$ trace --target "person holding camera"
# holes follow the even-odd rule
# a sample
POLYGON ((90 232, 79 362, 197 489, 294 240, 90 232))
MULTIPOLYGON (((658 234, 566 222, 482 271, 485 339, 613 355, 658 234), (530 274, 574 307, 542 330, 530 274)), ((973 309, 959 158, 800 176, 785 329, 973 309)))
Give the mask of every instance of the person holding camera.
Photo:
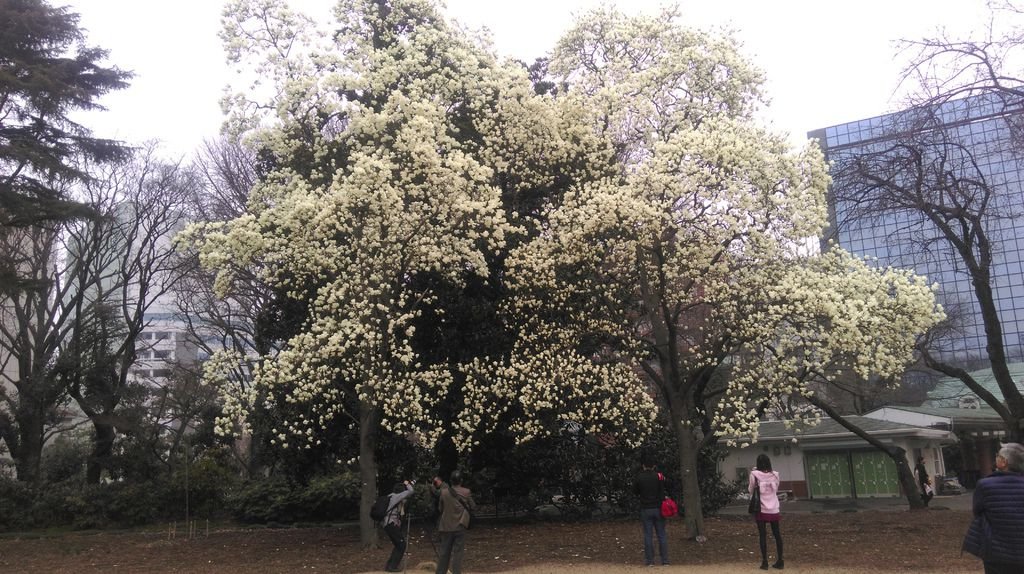
POLYGON ((388 508, 383 523, 385 532, 393 544, 393 549, 385 565, 385 572, 402 572, 400 566, 406 549, 407 543, 402 531, 402 518, 405 513, 405 501, 414 493, 415 480, 408 480, 401 483, 396 483, 389 497, 388 508))
POLYGON ((450 475, 450 484, 443 482, 440 477, 434 476, 431 491, 438 498, 440 515, 438 522, 438 528, 441 538, 436 574, 446 574, 449 570, 453 574, 461 574, 461 567, 465 546, 465 534, 470 525, 471 511, 475 510, 476 506, 470 490, 463 486, 462 474, 456 470, 450 475))

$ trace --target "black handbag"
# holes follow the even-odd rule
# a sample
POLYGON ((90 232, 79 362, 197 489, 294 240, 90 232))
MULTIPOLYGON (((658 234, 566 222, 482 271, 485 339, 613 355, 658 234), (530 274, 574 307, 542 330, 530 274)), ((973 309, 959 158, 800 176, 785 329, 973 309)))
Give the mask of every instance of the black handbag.
POLYGON ((761 510, 761 503, 759 485, 759 481, 755 476, 755 488, 751 495, 750 500, 748 507, 748 512, 751 514, 758 514, 761 510))

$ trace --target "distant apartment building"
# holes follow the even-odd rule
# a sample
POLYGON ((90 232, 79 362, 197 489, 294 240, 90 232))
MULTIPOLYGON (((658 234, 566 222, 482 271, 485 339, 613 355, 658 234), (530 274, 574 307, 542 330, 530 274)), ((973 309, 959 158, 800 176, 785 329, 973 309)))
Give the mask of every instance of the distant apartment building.
POLYGON ((186 324, 174 313, 158 310, 157 312, 147 313, 145 327, 136 341, 136 361, 130 369, 129 376, 136 381, 162 384, 172 377, 176 368, 193 368, 201 358, 194 336, 187 331, 186 324))
MULTIPOLYGON (((0 293, 0 398, 0 410, 10 411, 19 399, 15 384, 24 374, 18 371, 36 361, 33 337, 55 336, 60 333, 64 338, 57 342, 51 361, 61 356, 70 344, 71 326, 81 317, 95 317, 99 309, 106 307, 113 333, 125 328, 125 321, 134 319, 123 314, 125 310, 133 313, 144 308, 140 333, 135 342, 136 362, 128 370, 128 380, 156 388, 168 385, 178 367, 191 368, 205 358, 177 308, 174 293, 167 292, 142 305, 136 276, 137 270, 125 271, 146 259, 130 259, 134 248, 128 245, 128 235, 141 231, 127 227, 117 230, 125 235, 113 233, 100 244, 89 244, 82 228, 67 227, 59 229, 29 228, 0 235, 0 248, 16 256, 20 272, 47 287, 30 292, 35 298, 15 292, 0 293)), ((49 420, 55 433, 79 425, 86 417, 73 399, 66 398, 55 405, 54 417, 49 420)), ((10 456, 0 443, 0 473, 10 473, 10 456)), ((156 249, 169 249, 170 232, 161 235, 156 249)), ((118 211, 126 219, 131 216, 129 208, 118 211)), ((163 278, 152 272, 150 280, 158 281, 163 278)))
MULTIPOLYGON (((956 172, 955 161, 971 161, 970 165, 997 193, 990 206, 986 230, 994 244, 993 285, 995 299, 1004 333, 1004 341, 1010 360, 1024 359, 1024 188, 1022 184, 1023 165, 1020 155, 1024 110, 1019 103, 1009 105, 995 96, 987 95, 950 101, 927 110, 928 123, 910 123, 906 119, 914 110, 854 121, 809 132, 808 136, 818 140, 828 161, 836 168, 854 157, 894 153, 900 140, 912 132, 915 137, 931 137, 955 144, 945 148, 959 150, 946 167, 932 160, 933 165, 956 172)), ((878 265, 913 269, 939 285, 939 297, 944 306, 958 315, 958 331, 943 338, 940 357, 968 364, 986 357, 986 345, 983 326, 972 285, 960 261, 944 240, 932 241, 938 236, 933 225, 916 212, 893 210, 883 216, 876 213, 866 216, 860 207, 836 198, 835 188, 830 195, 831 239, 850 252, 877 259, 878 265)), ((843 185, 838 178, 832 185, 843 185)))
MULTIPOLYGON (((7 397, 17 392, 13 385, 18 376, 18 369, 17 360, 7 348, 6 344, 0 343, 0 391, 7 397)), ((9 333, 14 326, 14 321, 10 318, 13 308, 5 299, 0 298, 0 322, 4 322, 0 327, 0 333, 9 333)), ((6 445, 0 445, 0 471, 0 476, 14 477, 14 462, 7 451, 6 445)), ((6 409, 6 405, 0 404, 0 409, 6 409)))

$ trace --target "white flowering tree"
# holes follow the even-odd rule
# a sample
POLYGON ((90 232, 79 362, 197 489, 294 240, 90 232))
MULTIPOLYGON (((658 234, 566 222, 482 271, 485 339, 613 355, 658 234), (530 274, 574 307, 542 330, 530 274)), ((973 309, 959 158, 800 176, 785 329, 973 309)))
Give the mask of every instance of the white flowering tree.
POLYGON ((920 337, 946 317, 936 300, 934 289, 912 271, 889 268, 879 269, 835 247, 822 254, 785 260, 768 276, 774 283, 765 286, 764 299, 752 306, 747 301, 724 305, 725 312, 734 319, 734 334, 745 343, 731 366, 731 379, 724 398, 715 415, 714 427, 733 444, 738 436, 757 438, 756 409, 779 396, 797 396, 818 409, 804 414, 805 422, 816 423, 822 412, 870 444, 892 458, 910 507, 923 507, 904 449, 878 440, 845 418, 831 400, 843 379, 870 381, 877 387, 897 380, 914 358, 914 349, 920 337))
MULTIPOLYGON (((437 285, 457 289, 473 277, 485 277, 512 235, 537 227, 529 221, 561 178, 587 178, 591 164, 574 158, 601 149, 601 140, 573 117, 573 109, 535 95, 522 66, 501 64, 477 40, 449 26, 430 0, 344 0, 337 5, 335 33, 318 37, 311 21, 273 0, 232 2, 227 8, 224 38, 233 61, 252 64, 261 83, 225 100, 231 114, 227 128, 243 136, 257 151, 265 173, 250 195, 246 213, 230 221, 193 227, 182 239, 199 247, 202 264, 218 272, 217 289, 226 294, 234 277, 243 271, 272 286, 284 305, 300 315, 272 361, 262 361, 245 393, 227 394, 222 431, 229 432, 255 405, 292 414, 274 431, 274 443, 285 448, 313 448, 319 443, 318 431, 338 419, 348 420, 359 437, 359 467, 362 480, 361 530, 364 543, 373 544, 376 532, 368 516, 376 488, 375 445, 381 429, 430 445, 444 432, 432 407, 467 373, 499 362, 517 370, 527 367, 498 356, 463 365, 424 347, 416 325, 426 312, 439 317, 437 285)), ((606 367, 590 356, 593 392, 569 379, 542 385, 539 372, 532 380, 545 398, 573 392, 570 398, 536 408, 556 421, 603 416, 606 429, 630 417, 620 413, 607 415, 592 403, 619 395, 620 366, 606 367)), ((461 448, 470 448, 484 424, 472 411, 459 418, 456 435, 461 448)), ((236 368, 239 358, 221 354, 208 362, 207 379, 213 381, 236 368)), ((501 380, 483 410, 500 409, 507 394, 501 380)), ((538 428, 527 420, 513 429, 523 440, 532 437, 538 428)), ((609 165, 608 156, 594 152, 595 165, 609 165)), ((521 408, 519 416, 540 416, 538 411, 521 408)))
MULTIPOLYGON (((696 467, 699 449, 722 433, 749 432, 756 424, 759 404, 781 392, 805 392, 803 373, 793 367, 802 360, 820 369, 840 356, 858 365, 885 356, 874 368, 887 372, 908 358, 910 339, 929 319, 914 322, 923 308, 890 304, 894 312, 905 309, 904 331, 878 333, 878 349, 848 333, 863 333, 876 323, 864 313, 845 317, 857 327, 832 336, 832 327, 849 308, 810 308, 818 289, 834 289, 833 298, 865 298, 885 287, 896 300, 927 301, 931 291, 913 281, 894 280, 840 258, 797 257, 808 238, 818 236, 826 222, 825 193, 829 178, 820 153, 813 145, 794 153, 782 137, 757 128, 750 119, 759 97, 760 74, 740 56, 734 41, 678 27, 670 10, 656 17, 629 18, 607 8, 583 17, 559 44, 550 63, 567 100, 578 101, 594 131, 612 140, 622 167, 617 176, 575 187, 549 214, 543 234, 512 253, 509 264, 515 318, 535 324, 534 341, 584 349, 606 360, 602 367, 623 378, 643 376, 661 396, 677 438, 686 523, 692 537, 702 537, 703 525, 696 467), (725 389, 712 385, 712 373, 721 368, 730 368, 725 389), (879 287, 867 290, 860 281, 879 287), (803 332, 812 323, 816 332, 803 332)), ((544 360, 555 375, 573 370, 571 363, 544 360)), ((586 380, 587 373, 577 370, 576 380, 586 380)))

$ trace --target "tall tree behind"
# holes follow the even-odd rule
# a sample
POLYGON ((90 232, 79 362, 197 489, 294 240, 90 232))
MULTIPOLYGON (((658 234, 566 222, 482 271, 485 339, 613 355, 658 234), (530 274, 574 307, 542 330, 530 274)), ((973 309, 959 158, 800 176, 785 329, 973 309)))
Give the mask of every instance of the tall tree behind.
POLYGON ((1019 186, 1008 174, 1021 171, 1021 137, 1024 124, 1024 76, 1017 67, 1024 40, 1020 9, 1011 2, 993 2, 989 27, 968 38, 951 37, 944 32, 919 40, 905 41, 902 48, 911 57, 902 79, 912 92, 908 111, 890 116, 886 128, 889 134, 870 151, 836 161, 836 200, 852 206, 849 219, 903 220, 899 243, 908 254, 908 263, 955 271, 959 280, 970 285, 970 295, 963 301, 945 301, 954 310, 944 332, 935 331, 921 346, 924 365, 946 376, 957 378, 1003 418, 1010 441, 1024 438, 1024 397, 1010 375, 1008 364, 1021 351, 1008 345, 1003 328, 1014 320, 1000 310, 998 291, 1002 267, 1014 253, 1024 211, 1019 186), (984 341, 983 360, 988 363, 999 388, 994 394, 978 383, 951 351, 949 344, 966 320, 980 319, 979 331, 984 341))
MULTIPOLYGON (((282 351, 256 371, 256 385, 278 396, 260 404, 303 408, 278 426, 272 439, 285 448, 318 448, 325 425, 346 419, 359 434, 363 540, 370 544, 377 534, 366 514, 375 497, 377 440, 384 432, 421 438, 426 445, 440 438, 442 426, 431 411, 456 383, 463 358, 425 352, 419 342, 421 319, 448 301, 441 298, 469 286, 468 276, 490 277, 492 263, 519 226, 509 224, 504 206, 515 202, 528 214, 544 205, 540 198, 560 175, 549 158, 574 157, 575 139, 561 137, 570 124, 550 100, 537 97, 522 67, 501 63, 474 39, 448 25, 430 1, 351 0, 338 5, 337 33, 304 42, 302 33, 313 27, 283 7, 235 1, 224 34, 229 53, 254 63, 280 96, 268 103, 250 102, 254 89, 232 99, 228 128, 255 144, 268 174, 252 193, 245 215, 223 225, 195 229, 204 263, 218 271, 217 284, 223 294, 240 270, 250 270, 275 287, 275 302, 282 318, 273 325, 282 351), (273 117, 252 114, 274 109, 273 117)), ((252 397, 226 397, 226 411, 246 415, 252 397)), ((473 420, 464 417, 457 426, 472 430, 473 420)))
POLYGON ((37 480, 42 448, 48 433, 52 431, 57 407, 67 398, 66 389, 51 377, 49 368, 57 354, 61 340, 67 334, 73 311, 87 286, 75 284, 80 275, 61 253, 65 253, 62 234, 50 227, 34 226, 8 233, 0 233, 0 251, 31 287, 20 292, 4 293, 0 306, 0 435, 14 459, 18 478, 25 481, 37 480))
MULTIPOLYGON (((816 149, 791 150, 781 137, 756 126, 751 117, 760 101, 761 74, 744 59, 733 39, 681 27, 673 10, 656 17, 629 17, 606 8, 587 15, 561 40, 552 57, 552 71, 560 77, 561 99, 579 99, 590 114, 588 125, 614 142, 622 175, 575 189, 548 215, 546 233, 509 255, 509 276, 520 316, 532 319, 528 370, 537 372, 557 366, 567 341, 641 374, 663 401, 676 440, 678 472, 686 505, 684 520, 691 538, 704 536, 698 453, 722 436, 755 432, 760 407, 772 397, 806 391, 800 366, 823 370, 842 360, 856 364, 862 373, 900 368, 912 342, 905 335, 926 329, 929 291, 902 277, 889 278, 839 256, 800 256, 799 246, 820 232, 825 220, 826 165, 816 149), (876 315, 855 312, 907 300, 924 305, 892 305, 912 317, 889 313, 896 330, 865 320, 876 315)), ((503 373, 487 373, 487 380, 507 378, 503 373)))
POLYGON ((925 366, 960 380, 1004 419, 1010 440, 1020 440, 1024 412, 1024 398, 1010 375, 1008 350, 997 288, 1003 260, 1014 255, 1003 246, 1015 240, 1023 207, 1016 183, 1004 177, 1003 171, 1020 171, 1013 147, 1005 147, 1013 123, 1021 118, 1024 110, 1001 111, 985 120, 989 134, 1002 132, 1002 136, 985 136, 990 140, 978 144, 978 137, 965 122, 946 122, 947 117, 976 115, 975 105, 991 106, 994 100, 984 97, 954 102, 941 106, 920 106, 889 118, 892 135, 870 149, 836 158, 836 182, 834 193, 839 204, 850 206, 837 221, 837 229, 868 219, 893 235, 892 243, 900 245, 905 264, 935 270, 944 269, 946 274, 970 286, 968 300, 958 301, 956 292, 946 292, 952 303, 977 311, 952 316, 964 324, 947 323, 944 334, 936 330, 919 346, 925 366), (977 331, 986 346, 984 352, 999 388, 996 394, 985 389, 963 367, 966 356, 960 349, 975 317, 978 321, 977 331))
POLYGON ((172 236, 190 220, 191 192, 198 184, 193 171, 157 158, 155 146, 149 144, 133 160, 98 172, 85 189, 85 200, 101 217, 67 224, 73 260, 83 260, 76 268, 88 290, 73 311, 68 340, 62 344, 58 374, 68 386, 68 392, 92 423, 95 433, 92 455, 86 477, 92 483, 99 482, 103 468, 108 467, 118 429, 127 427, 119 412, 122 399, 134 383, 130 373, 141 347, 139 337, 149 322, 148 314, 164 298, 186 270, 185 260, 172 247, 172 236))
MULTIPOLYGON (((55 8, 40 0, 6 0, 0 3, 0 234, 10 233, 10 228, 28 226, 47 221, 75 218, 89 213, 88 209, 64 196, 57 182, 80 181, 88 177, 73 160, 84 159, 101 163, 122 158, 127 151, 119 142, 91 137, 91 131, 70 119, 69 114, 77 110, 103 109, 96 100, 107 92, 125 87, 131 74, 113 67, 99 65, 107 54, 105 50, 85 45, 76 15, 63 8, 55 8)), ((24 284, 11 260, 0 255, 0 290, 23 288, 24 284)))
MULTIPOLYGON (((275 293, 271 286, 247 270, 240 270, 228 293, 223 298, 214 293, 215 275, 199 266, 198 255, 192 252, 189 270, 174 286, 176 306, 191 338, 205 355, 226 354, 233 360, 222 364, 220 384, 232 387, 222 391, 230 395, 243 394, 250 391, 254 369, 264 357, 273 357, 276 349, 274 337, 261 329, 261 325, 276 322, 270 306, 275 293)), ((257 183, 258 172, 256 155, 236 140, 225 137, 205 142, 197 157, 196 168, 204 183, 192 190, 192 202, 197 208, 196 220, 206 222, 230 220, 244 215, 250 192, 257 183)), ((262 463, 261 448, 269 439, 269 428, 259 424, 248 424, 234 440, 233 455, 247 474, 256 474, 262 463)))

